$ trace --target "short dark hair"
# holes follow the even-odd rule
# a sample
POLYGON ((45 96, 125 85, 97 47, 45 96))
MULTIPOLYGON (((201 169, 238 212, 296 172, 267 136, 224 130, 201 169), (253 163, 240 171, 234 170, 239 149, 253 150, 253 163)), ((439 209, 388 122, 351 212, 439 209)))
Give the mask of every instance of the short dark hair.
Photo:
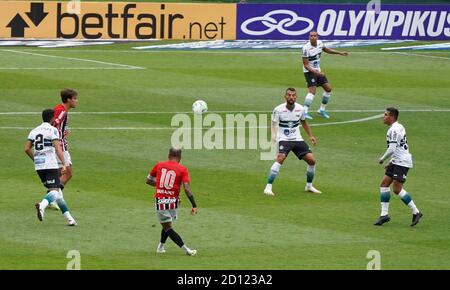
POLYGON ((54 110, 52 109, 45 109, 44 111, 43 109, 42 116, 43 122, 50 122, 53 117, 54 119, 54 110))
POLYGON ((398 119, 399 113, 398 109, 397 109, 394 107, 389 107, 385 109, 387 110, 385 111, 389 112, 389 115, 394 117, 396 121, 398 119))
POLYGON ((169 153, 169 158, 173 157, 178 158, 182 159, 181 158, 181 156, 182 150, 177 148, 171 147, 170 146, 169 153))
POLYGON ((63 103, 66 103, 68 99, 72 99, 72 98, 77 96, 78 94, 75 90, 66 88, 67 89, 63 89, 60 93, 61 99, 63 103))
POLYGON ((296 89, 291 87, 288 87, 285 92, 286 95, 287 91, 292 91, 296 93, 296 89))

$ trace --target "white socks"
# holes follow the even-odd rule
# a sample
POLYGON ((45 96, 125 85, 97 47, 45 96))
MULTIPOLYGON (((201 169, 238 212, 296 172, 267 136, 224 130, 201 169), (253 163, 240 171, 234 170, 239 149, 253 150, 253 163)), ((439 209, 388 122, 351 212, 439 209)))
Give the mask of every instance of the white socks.
POLYGON ((183 251, 187 254, 187 253, 191 252, 191 249, 189 248, 185 245, 184 245, 181 247, 183 251))
POLYGON ((308 93, 305 98, 305 104, 304 102, 305 107, 304 110, 305 108, 305 113, 308 113, 308 110, 312 103, 314 99, 314 94, 308 93))
POLYGON ((67 211, 63 214, 65 218, 69 221, 70 220, 74 220, 74 219, 71 215, 69 211, 67 211))

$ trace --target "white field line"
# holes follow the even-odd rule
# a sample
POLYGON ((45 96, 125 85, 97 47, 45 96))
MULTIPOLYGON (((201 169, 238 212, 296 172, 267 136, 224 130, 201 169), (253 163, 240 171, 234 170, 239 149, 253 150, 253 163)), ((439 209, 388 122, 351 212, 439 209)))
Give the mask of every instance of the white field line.
POLYGON ((117 67, 82 67, 62 68, 56 68, 58 67, 52 68, 41 67, 39 68, 32 68, 22 67, 24 68, 18 67, 0 67, 0 70, 135 70, 135 68, 117 67))
MULTIPOLYGON (((194 130, 198 128, 189 128, 167 127, 77 127, 75 128, 71 128, 71 130, 76 130, 107 131, 126 130, 124 131, 139 130, 194 130)), ((316 127, 320 126, 339 125, 353 123, 357 123, 364 122, 376 119, 380 119, 385 114, 377 114, 372 116, 364 118, 350 120, 337 122, 320 123, 314 124, 309 124, 309 126, 316 127)), ((270 126, 249 126, 247 127, 202 127, 203 130, 215 130, 238 129, 266 129, 270 126)), ((3 127, 0 127, 0 129, 23 130, 29 130, 34 129, 29 127, 20 127, 7 126, 3 127)))
POLYGON ((410 56, 416 56, 420 57, 429 58, 441 59, 450 60, 450 57, 446 57, 430 55, 414 53, 400 52, 391 52, 394 54, 410 56))
MULTIPOLYGON (((192 111, 186 111, 182 112, 178 111, 129 111, 91 112, 79 112, 75 111, 69 113, 72 115, 106 115, 137 114, 135 115, 144 114, 193 114, 192 111)), ((384 112, 384 109, 345 109, 341 110, 337 109, 338 110, 328 110, 328 112, 345 113, 354 113, 377 112, 384 112)), ((209 113, 232 113, 236 114, 243 113, 272 113, 272 111, 260 111, 256 110, 242 111, 237 111, 226 110, 222 111, 209 111, 209 113)), ((402 109, 401 112, 450 112, 450 109, 402 109)), ((38 115, 43 112, 0 112, 0 115, 38 115)))
POLYGON ((334 122, 323 123, 313 124, 308 124, 311 126, 319 126, 336 125, 352 123, 356 123, 368 121, 376 119, 382 119, 380 118, 384 116, 384 112, 383 114, 379 114, 372 116, 364 118, 351 120, 346 121, 334 122))
POLYGON ((68 57, 49 55, 37 53, 33 53, 24 51, 16 50, 1 50, 3 51, 21 54, 44 57, 51 58, 64 59, 69 60, 73 60, 87 62, 112 66, 116 66, 125 68, 130 69, 144 69, 146 68, 135 66, 127 65, 108 62, 99 61, 95 60, 78 58, 68 57))

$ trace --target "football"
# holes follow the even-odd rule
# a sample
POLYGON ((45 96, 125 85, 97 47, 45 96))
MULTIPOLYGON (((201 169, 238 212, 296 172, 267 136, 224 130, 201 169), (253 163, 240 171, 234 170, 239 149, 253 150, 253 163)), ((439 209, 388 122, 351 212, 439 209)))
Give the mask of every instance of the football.
POLYGON ((198 100, 194 102, 192 106, 192 110, 194 113, 195 114, 202 114, 206 112, 207 112, 208 108, 207 103, 205 101, 201 100, 198 100))

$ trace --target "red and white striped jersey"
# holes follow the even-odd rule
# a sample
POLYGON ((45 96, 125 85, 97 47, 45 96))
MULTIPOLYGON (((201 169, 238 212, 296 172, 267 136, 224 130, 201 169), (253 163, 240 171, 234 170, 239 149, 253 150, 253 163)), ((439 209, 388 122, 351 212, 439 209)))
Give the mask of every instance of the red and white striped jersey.
POLYGON ((54 125, 58 130, 59 136, 61 140, 61 146, 63 151, 68 151, 68 143, 66 138, 68 131, 68 112, 65 108, 63 104, 59 104, 54 107, 54 125))
POLYGON ((173 209, 177 208, 180 200, 180 192, 181 184, 186 182, 190 182, 189 173, 187 168, 175 161, 168 160, 170 161, 161 162, 157 163, 150 172, 149 175, 150 176, 156 177, 156 192, 154 196, 155 197, 156 207, 157 210, 162 210, 173 209))

